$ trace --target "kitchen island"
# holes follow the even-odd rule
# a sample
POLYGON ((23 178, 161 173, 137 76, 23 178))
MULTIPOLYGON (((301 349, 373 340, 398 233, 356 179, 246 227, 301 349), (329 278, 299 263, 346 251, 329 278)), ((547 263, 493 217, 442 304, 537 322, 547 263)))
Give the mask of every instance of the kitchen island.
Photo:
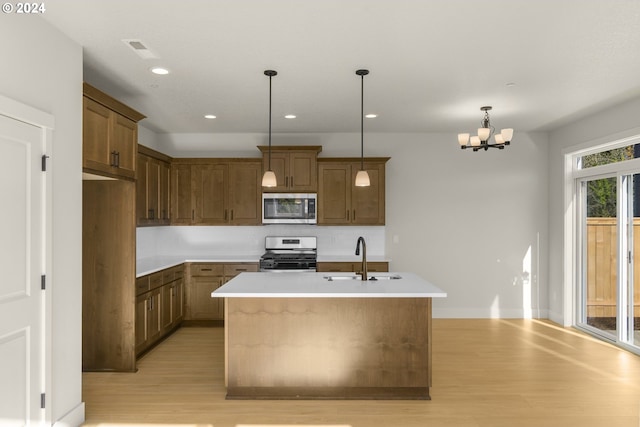
POLYGON ((431 299, 447 297, 442 290, 412 273, 396 273, 376 273, 373 280, 362 281, 359 276, 346 273, 242 273, 212 293, 212 297, 225 297, 225 381, 228 399, 428 399, 431 382, 431 299))

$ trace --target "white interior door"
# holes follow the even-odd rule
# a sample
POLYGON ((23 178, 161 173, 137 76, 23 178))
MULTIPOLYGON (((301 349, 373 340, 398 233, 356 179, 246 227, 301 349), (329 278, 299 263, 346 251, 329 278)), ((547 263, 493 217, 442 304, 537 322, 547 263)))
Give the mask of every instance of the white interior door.
POLYGON ((44 176, 41 170, 41 157, 44 152, 43 129, 0 115, 0 159, 4 160, 0 172, 0 260, 2 275, 0 282, 0 425, 5 426, 40 424, 44 418, 44 411, 41 407, 41 394, 44 390, 44 341, 43 332, 44 298, 41 288, 41 276, 45 270, 44 257, 44 176))

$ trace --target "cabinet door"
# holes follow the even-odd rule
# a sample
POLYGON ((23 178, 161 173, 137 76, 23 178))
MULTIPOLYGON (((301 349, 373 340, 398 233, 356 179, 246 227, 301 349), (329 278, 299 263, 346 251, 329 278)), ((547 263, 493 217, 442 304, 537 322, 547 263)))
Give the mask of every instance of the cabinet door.
POLYGON ((319 177, 318 190, 318 224, 349 224, 351 220, 351 165, 339 162, 323 162, 318 165, 318 173, 319 177))
POLYGON ((192 166, 187 164, 173 164, 171 167, 171 224, 192 224, 194 220, 194 207, 192 201, 193 197, 192 190, 192 166))
POLYGON ((169 224, 170 220, 170 167, 169 163, 163 161, 159 161, 159 200, 158 204, 159 208, 158 213, 159 222, 164 225, 169 224))
POLYGON ((261 166, 259 162, 233 162, 229 164, 229 185, 228 189, 229 193, 230 221, 231 224, 249 225, 259 225, 262 221, 261 198, 261 166))
POLYGON ((147 188, 148 198, 147 196, 148 204, 148 217, 153 224, 157 224, 161 216, 160 211, 160 197, 159 193, 160 183, 160 161, 151 157, 148 162, 148 175, 147 188))
MULTIPOLYGON (((288 191, 289 161, 289 153, 287 152, 271 151, 271 169, 274 173, 276 177, 277 185, 276 187, 266 187, 262 190, 265 192, 284 192, 288 191)), ((269 170, 269 155, 267 151, 263 155, 263 172, 269 170)))
POLYGON ((190 320, 219 320, 223 319, 223 310, 221 302, 222 298, 212 298, 211 293, 222 285, 223 279, 217 275, 210 277, 192 277, 190 283, 189 298, 190 320))
POLYGON ((228 168, 226 164, 213 164, 209 165, 198 165, 194 166, 194 170, 195 184, 194 188, 195 206, 195 223, 212 225, 219 224, 224 224, 228 222, 230 214, 228 210, 227 192, 228 172, 228 168))
POLYGON ((144 294, 136 297, 135 314, 135 353, 138 354, 145 349, 148 341, 148 333, 147 329, 148 317, 148 298, 147 294, 144 294))
POLYGON ((148 190, 148 184, 149 164, 150 158, 142 154, 139 154, 137 160, 137 168, 136 175, 137 173, 136 186, 136 221, 138 226, 147 225, 149 217, 148 190))
POLYGON ((114 114, 111 110, 96 102, 83 96, 83 167, 99 171, 110 172, 112 168, 111 165, 114 160, 109 145, 109 135, 111 127, 111 115, 114 114))
POLYGON ((149 293, 148 317, 147 321, 148 338, 149 344, 153 343, 159 338, 162 329, 161 324, 161 319, 162 299, 161 288, 157 288, 149 293))
POLYGON ((172 304, 174 303, 172 295, 173 295, 173 284, 167 284, 161 287, 161 301, 162 303, 160 308, 161 316, 161 334, 163 335, 172 329, 173 325, 173 313, 172 304))
POLYGON ((317 152, 302 152, 291 152, 289 156, 289 191, 298 192, 317 192, 317 152))
MULTIPOLYGON (((354 224, 369 225, 385 225, 385 178, 384 169, 385 165, 382 163, 365 163, 364 167, 370 178, 370 187, 357 187, 351 184, 351 222, 354 224)), ((361 165, 353 163, 352 168, 351 183, 355 183, 355 177, 361 165)))
POLYGON ((174 326, 182 321, 184 317, 184 280, 181 278, 172 283, 172 314, 173 322, 174 326))
POLYGON ((137 147, 137 123, 116 113, 112 113, 112 137, 110 140, 111 146, 111 150, 116 152, 116 160, 117 174, 126 177, 135 178, 135 174, 137 147))

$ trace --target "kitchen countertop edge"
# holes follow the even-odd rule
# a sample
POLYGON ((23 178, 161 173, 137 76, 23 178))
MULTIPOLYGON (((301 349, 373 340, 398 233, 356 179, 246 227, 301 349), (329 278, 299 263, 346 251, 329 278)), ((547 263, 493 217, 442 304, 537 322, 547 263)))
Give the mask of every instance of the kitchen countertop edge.
POLYGON ((243 256, 237 255, 233 256, 229 255, 222 255, 200 256, 187 255, 183 256, 161 256, 136 259, 136 278, 150 274, 188 262, 209 262, 232 263, 244 263, 249 262, 254 263, 258 263, 261 255, 247 255, 243 256))
POLYGON ((405 272, 374 273, 378 276, 401 275, 401 280, 380 280, 376 281, 342 280, 328 281, 325 276, 350 276, 350 273, 327 273, 304 272, 300 273, 242 273, 211 293, 211 297, 238 298, 444 298, 448 295, 441 289, 413 273, 405 272))

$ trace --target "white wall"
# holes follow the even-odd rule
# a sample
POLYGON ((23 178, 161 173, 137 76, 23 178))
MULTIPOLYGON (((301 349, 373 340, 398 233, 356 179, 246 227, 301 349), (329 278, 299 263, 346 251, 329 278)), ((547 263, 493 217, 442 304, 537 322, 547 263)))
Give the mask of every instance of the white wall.
POLYGON ((84 411, 81 399, 81 304, 81 265, 82 183, 81 179, 82 97, 82 49, 38 16, 4 15, 0 27, 0 50, 2 57, 0 64, 0 94, 53 115, 55 119, 55 127, 50 155, 53 204, 53 257, 52 275, 48 295, 53 300, 52 317, 52 395, 46 400, 52 407, 52 421, 69 420, 70 424, 83 420, 84 411))
MULTIPOLYGON (((435 134, 401 133, 397 134, 365 134, 365 156, 388 156, 392 158, 387 164, 387 215, 385 255, 391 259, 393 270, 415 272, 448 292, 448 298, 434 302, 434 315, 442 317, 547 317, 547 259, 548 143, 546 134, 516 134, 512 145, 504 150, 474 153, 460 150, 455 134, 435 134)), ((242 156, 261 157, 256 145, 266 145, 266 136, 261 134, 158 134, 157 149, 174 157, 227 157, 242 156)), ((323 145, 320 157, 359 156, 360 134, 338 133, 334 134, 275 134, 272 140, 273 145, 323 145)))
POLYGON ((568 325, 573 321, 569 313, 565 313, 565 302, 565 287, 571 288, 572 284, 565 284, 565 268, 571 268, 563 263, 564 249, 564 218, 567 208, 564 201, 564 157, 563 152, 570 151, 575 147, 585 148, 601 144, 607 140, 613 141, 622 137, 640 134, 640 97, 633 100, 609 108, 605 110, 557 129, 550 133, 549 169, 551 186, 549 192, 549 230, 551 238, 549 245, 549 305, 550 310, 549 317, 556 322, 568 325))

